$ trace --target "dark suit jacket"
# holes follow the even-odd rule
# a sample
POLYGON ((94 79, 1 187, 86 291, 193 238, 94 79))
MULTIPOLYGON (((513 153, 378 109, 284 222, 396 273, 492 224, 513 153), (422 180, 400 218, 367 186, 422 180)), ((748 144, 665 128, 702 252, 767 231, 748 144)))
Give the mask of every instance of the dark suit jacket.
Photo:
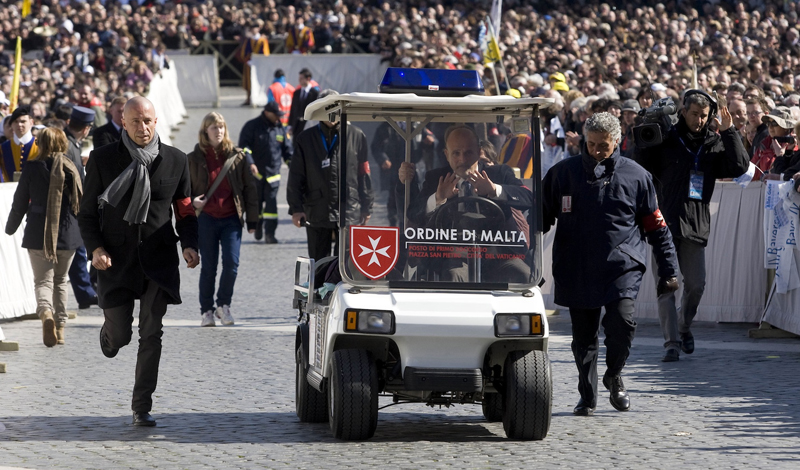
MULTIPOLYGON (((500 185, 502 189, 500 198, 489 198, 498 203, 503 210, 507 220, 512 217, 510 208, 515 208, 524 211, 531 209, 533 199, 532 192, 524 185, 522 181, 515 177, 512 169, 506 165, 485 166, 479 162, 478 171, 485 171, 490 180, 496 185, 500 185)), ((410 221, 423 226, 426 222, 426 206, 428 198, 435 193, 439 183, 439 178, 452 173, 452 169, 448 166, 435 169, 427 172, 421 189, 417 189, 418 185, 416 177, 411 185, 411 195, 408 214, 410 221)), ((404 185, 398 183, 396 187, 399 193, 398 202, 403 200, 404 185)), ((398 208, 398 213, 402 213, 401 208, 398 208)))
POLYGON ((108 123, 94 130, 93 137, 93 145, 96 150, 104 146, 121 140, 121 134, 115 128, 113 123, 109 119, 108 123))
POLYGON ((143 295, 145 278, 156 282, 169 296, 168 303, 176 304, 181 302, 179 290, 180 282, 178 267, 181 258, 175 245, 179 239, 183 248, 198 248, 198 226, 190 196, 191 192, 188 160, 183 152, 161 143, 158 156, 150 167, 151 199, 146 223, 132 226, 122 219, 131 200, 132 186, 117 207, 106 206, 100 211, 98 207, 97 199, 133 160, 121 141, 117 145, 108 145, 92 151, 87 165, 84 193, 78 218, 81 234, 89 254, 99 247, 103 247, 111 256, 112 266, 107 270, 98 272, 98 295, 100 308, 110 308, 122 305, 143 295), (176 226, 172 226, 173 203, 175 207, 176 226))
POLYGON ((294 92, 291 106, 288 124, 291 126, 293 135, 296 136, 305 129, 304 112, 307 106, 318 98, 319 92, 319 87, 312 87, 310 91, 306 95, 305 99, 301 99, 303 89, 298 87, 294 92))

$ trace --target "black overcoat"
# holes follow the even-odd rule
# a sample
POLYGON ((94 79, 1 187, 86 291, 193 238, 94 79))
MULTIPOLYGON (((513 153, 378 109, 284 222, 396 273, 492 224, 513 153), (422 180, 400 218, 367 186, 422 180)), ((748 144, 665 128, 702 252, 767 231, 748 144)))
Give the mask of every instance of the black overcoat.
POLYGON ((198 225, 190 197, 191 189, 187 156, 179 150, 161 143, 158 156, 150 166, 151 199, 146 221, 140 225, 132 225, 123 220, 133 191, 133 185, 116 208, 107 205, 100 211, 97 201, 100 195, 133 160, 121 141, 116 145, 108 145, 92 151, 87 165, 83 199, 78 219, 82 237, 90 257, 95 249, 102 247, 110 254, 112 266, 104 271, 98 271, 98 295, 100 308, 111 308, 123 305, 143 295, 145 278, 155 281, 169 296, 168 304, 180 304, 179 253, 175 244, 180 241, 182 249, 198 247, 198 225), (173 228, 173 204, 177 222, 173 228))

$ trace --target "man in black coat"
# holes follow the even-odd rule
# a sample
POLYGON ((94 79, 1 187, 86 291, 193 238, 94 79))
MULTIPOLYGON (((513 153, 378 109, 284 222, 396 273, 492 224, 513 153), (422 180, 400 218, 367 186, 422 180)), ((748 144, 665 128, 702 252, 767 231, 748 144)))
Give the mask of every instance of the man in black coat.
POLYGON ((690 329, 705 288, 705 251, 711 228, 710 204, 717 179, 739 177, 749 169, 749 158, 741 139, 732 124, 734 120, 726 107, 720 109, 719 134, 709 129, 709 121, 716 115, 717 105, 713 98, 700 90, 686 90, 678 122, 668 133, 663 143, 657 146, 635 150, 636 161, 652 174, 658 194, 659 205, 673 238, 684 282, 680 311, 678 311, 674 293, 666 292, 658 298, 659 317, 665 341, 665 350, 662 360, 668 362, 679 360, 679 349, 688 354, 693 353, 695 341, 690 329))
POLYGON ((93 143, 95 150, 106 145, 117 142, 121 139, 123 112, 124 107, 127 101, 127 97, 121 96, 114 99, 108 109, 108 114, 110 118, 108 123, 94 130, 93 137, 93 143))
POLYGON ((677 260, 669 231, 659 209, 651 176, 632 160, 620 156, 619 147, 621 132, 619 120, 609 112, 595 113, 584 123, 585 144, 581 155, 563 160, 549 170, 543 180, 543 220, 545 232, 558 221, 554 240, 552 268, 556 303, 568 307, 572 325, 572 350, 579 373, 578 389, 581 397, 573 412, 577 416, 593 415, 597 399, 597 369, 599 342, 598 338, 602 308, 606 312, 602 319, 605 336, 607 370, 603 377, 603 385, 611 391, 610 402, 615 409, 626 412, 630 406, 630 400, 621 377, 635 332, 634 305, 646 266, 646 249, 643 238, 651 244, 658 263, 658 292, 674 292, 677 288, 677 260))
MULTIPOLYGON (((324 121, 316 126, 306 129, 296 137, 296 149, 291 163, 287 187, 287 200, 293 225, 300 228, 306 226, 309 257, 318 260, 331 255, 331 248, 335 238, 333 255, 339 255, 339 237, 334 235, 339 228, 339 196, 343 193, 339 188, 338 172, 340 164, 338 139, 340 124, 324 121)), ((346 223, 352 225, 365 225, 370 217, 374 199, 371 187, 371 178, 368 161, 367 139, 363 131, 356 126, 347 125, 347 206, 346 223)), ((333 90, 324 90, 320 97, 338 93, 333 90)))
POLYGON ((174 243, 181 241, 183 256, 189 268, 199 265, 197 219, 191 204, 191 193, 188 161, 185 154, 174 148, 161 143, 155 130, 157 120, 152 103, 145 98, 137 97, 128 101, 124 108, 122 140, 115 146, 109 145, 93 151, 89 159, 79 220, 82 237, 98 272, 98 288, 99 304, 104 311, 105 321, 100 331, 101 351, 110 358, 131 341, 134 300, 140 299, 139 328, 140 338, 132 402, 133 424, 139 426, 155 426, 155 420, 151 417, 152 395, 156 388, 161 351, 162 319, 168 304, 180 304, 179 256, 174 243), (174 207, 176 226, 171 225, 174 207))
MULTIPOLYGON (((95 110, 79 106, 73 106, 69 122, 64 131, 68 141, 67 155, 73 161, 81 176, 85 176, 84 166, 82 156, 82 142, 88 136, 95 118, 95 110)), ((87 268, 88 261, 86 249, 82 244, 77 249, 69 270, 70 281, 79 309, 85 309, 98 303, 97 295, 93 285, 92 278, 87 268)))
MULTIPOLYGON (((485 166, 480 160, 479 138, 473 128, 463 125, 451 126, 445 134, 445 155, 449 165, 426 172, 422 188, 418 189, 415 163, 403 161, 398 170, 400 184, 395 188, 397 201, 404 201, 405 184, 410 181, 411 190, 408 217, 410 224, 419 227, 429 225, 440 208, 453 199, 468 196, 478 196, 494 202, 502 209, 507 229, 524 232, 528 231, 528 227, 521 227, 517 218, 513 216, 512 209, 519 211, 520 220, 522 211, 531 210, 533 194, 513 173, 510 167, 503 165, 485 166)), ((487 281, 526 283, 530 280, 530 268, 521 258, 485 260, 482 264, 483 279, 487 281)), ((458 258, 450 258, 444 264, 445 280, 463 282, 469 277, 466 261, 458 258)), ((496 231, 505 227, 485 227, 496 231)), ((402 215, 402 208, 398 208, 398 217, 402 215)))
POLYGON ((289 125, 294 136, 299 135, 305 128, 306 122, 304 119, 304 113, 307 106, 318 98, 319 94, 319 87, 314 85, 312 79, 312 74, 306 67, 299 72, 298 85, 293 94, 289 118, 289 125))

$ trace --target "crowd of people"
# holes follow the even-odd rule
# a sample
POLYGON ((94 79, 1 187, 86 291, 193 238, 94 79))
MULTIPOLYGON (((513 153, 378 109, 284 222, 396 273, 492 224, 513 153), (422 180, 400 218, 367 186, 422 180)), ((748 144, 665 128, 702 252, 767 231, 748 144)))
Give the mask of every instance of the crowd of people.
MULTIPOLYGON (((78 89, 87 83, 102 106, 123 93, 144 95, 153 76, 168 65, 169 50, 189 48, 207 40, 239 40, 262 37, 289 53, 325 53, 364 52, 379 53, 394 66, 448 68, 478 68, 483 74, 484 24, 491 2, 427 2, 422 0, 309 2, 288 1, 179 3, 141 2, 36 2, 30 15, 22 19, 19 2, 2 0, 0 12, 0 92, 10 94, 13 54, 17 37, 21 37, 24 56, 19 102, 36 105, 36 119, 54 117, 61 102, 81 103, 78 89)), ((774 102, 786 100, 800 84, 800 31, 797 26, 800 4, 773 0, 755 0, 732 2, 582 2, 578 5, 506 1, 497 34, 505 68, 498 70, 499 88, 513 87, 523 94, 539 95, 549 89, 547 77, 555 72, 564 74, 564 86, 588 96, 608 94, 635 99, 636 91, 653 84, 675 94, 692 84, 692 68, 696 66, 698 86, 709 90, 738 84, 758 86, 774 102)), ((486 74, 485 81, 493 82, 493 74, 486 74)))

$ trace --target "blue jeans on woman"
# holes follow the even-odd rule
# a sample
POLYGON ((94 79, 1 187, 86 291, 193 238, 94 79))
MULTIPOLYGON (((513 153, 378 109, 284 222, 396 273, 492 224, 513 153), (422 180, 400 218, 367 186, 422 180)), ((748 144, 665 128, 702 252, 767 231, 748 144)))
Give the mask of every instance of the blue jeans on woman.
POLYGON ((231 305, 234 286, 238 271, 242 233, 242 226, 237 215, 225 218, 215 218, 202 212, 198 218, 199 232, 199 246, 201 261, 201 268, 199 284, 199 297, 201 308, 201 313, 214 309, 214 292, 220 245, 222 249, 222 271, 220 275, 219 287, 217 291, 217 306, 231 305))

